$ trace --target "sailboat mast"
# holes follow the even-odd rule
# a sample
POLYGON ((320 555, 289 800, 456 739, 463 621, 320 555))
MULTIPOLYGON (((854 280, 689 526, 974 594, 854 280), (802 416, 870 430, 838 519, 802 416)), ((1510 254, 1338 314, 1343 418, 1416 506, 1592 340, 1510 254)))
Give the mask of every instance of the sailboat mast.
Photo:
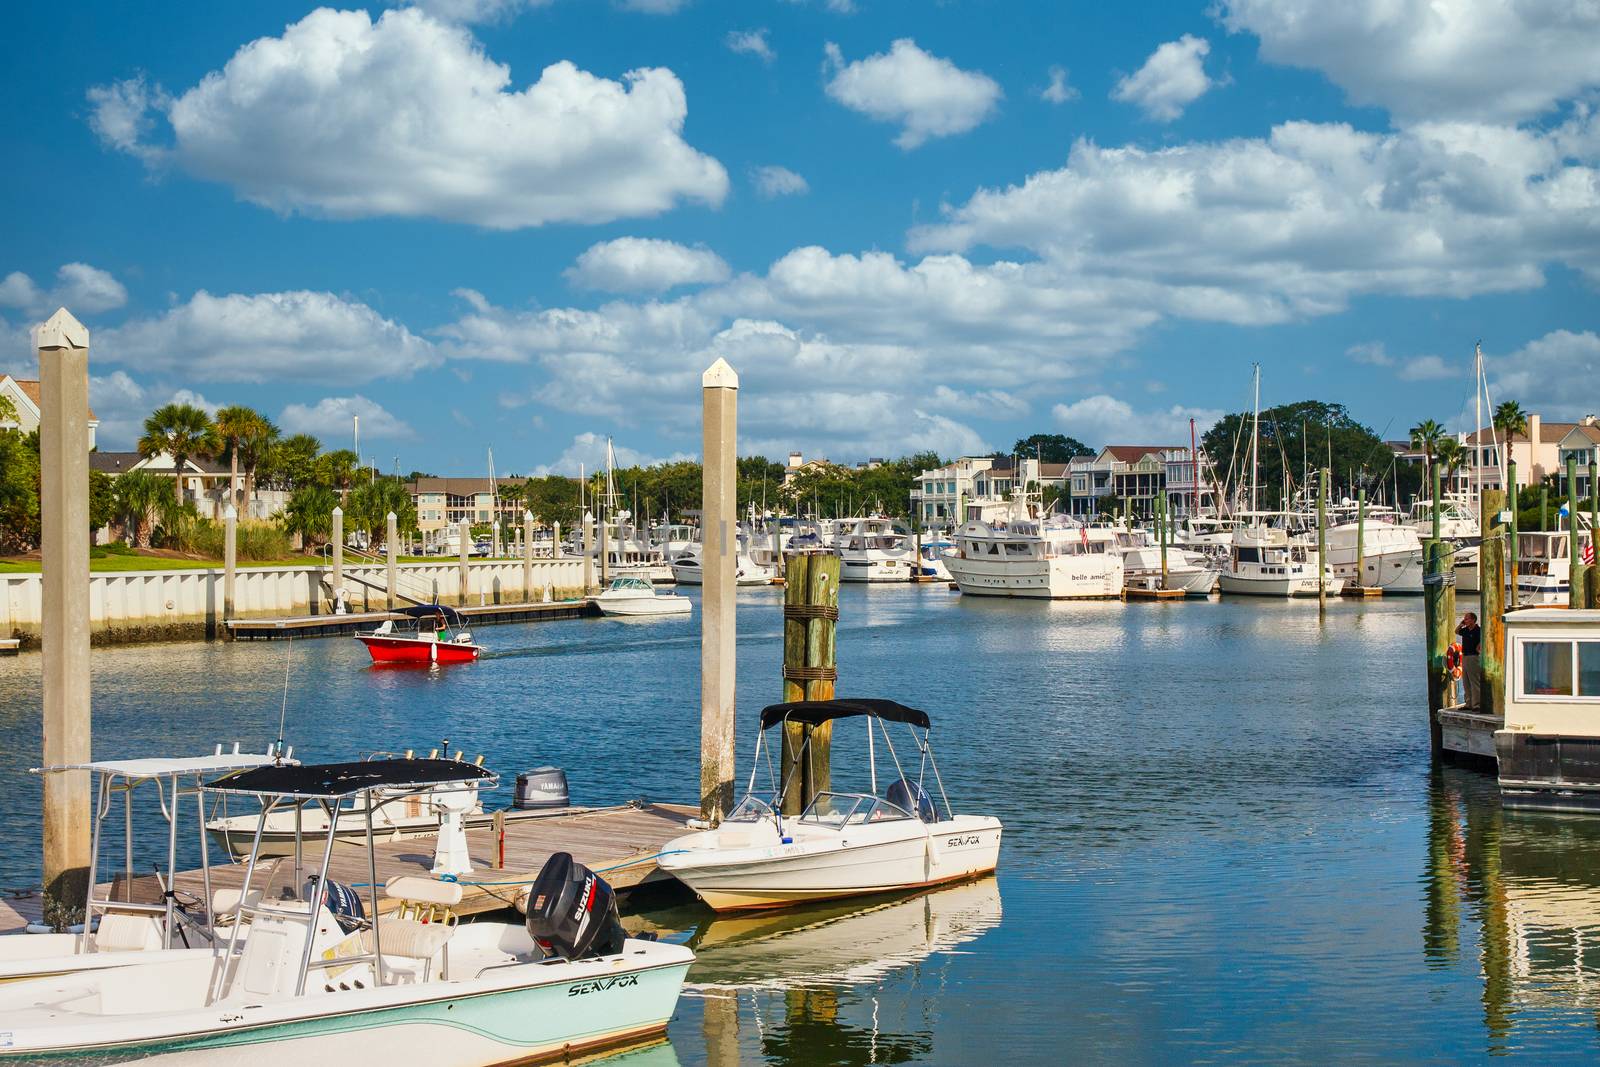
POLYGON ((1251 478, 1250 501, 1253 522, 1257 508, 1258 448, 1259 420, 1259 396, 1260 366, 1258 362, 1254 365, 1253 392, 1253 418, 1251 444, 1251 478))

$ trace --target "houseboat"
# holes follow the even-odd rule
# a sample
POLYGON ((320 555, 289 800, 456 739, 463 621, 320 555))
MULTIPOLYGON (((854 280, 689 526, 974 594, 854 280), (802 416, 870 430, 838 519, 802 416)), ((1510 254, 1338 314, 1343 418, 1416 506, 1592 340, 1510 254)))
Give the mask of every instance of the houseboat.
POLYGON ((1546 607, 1515 610, 1505 615, 1505 714, 1503 727, 1494 734, 1502 801, 1506 807, 1578 812, 1600 812, 1600 610, 1574 610, 1546 607))

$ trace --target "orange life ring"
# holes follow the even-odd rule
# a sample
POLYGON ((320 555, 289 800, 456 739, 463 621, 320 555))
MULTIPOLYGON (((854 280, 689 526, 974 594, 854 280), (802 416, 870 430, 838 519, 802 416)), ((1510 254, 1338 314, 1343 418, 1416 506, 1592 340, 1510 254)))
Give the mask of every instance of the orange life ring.
POLYGON ((1445 665, 1452 678, 1457 679, 1462 678, 1462 646, 1458 643, 1453 643, 1447 647, 1445 658, 1445 665))

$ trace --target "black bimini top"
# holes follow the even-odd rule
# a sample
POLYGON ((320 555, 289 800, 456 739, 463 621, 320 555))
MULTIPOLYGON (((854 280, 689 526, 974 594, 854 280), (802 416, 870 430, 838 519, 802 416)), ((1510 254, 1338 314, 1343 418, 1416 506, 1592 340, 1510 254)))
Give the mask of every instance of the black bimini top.
POLYGON ((761 727, 763 731, 780 722, 785 721, 816 725, 838 718, 866 715, 928 729, 932 726, 926 713, 891 700, 866 698, 822 701, 799 701, 775 704, 764 708, 761 714, 761 727))
POLYGON ((276 765, 260 767, 208 783, 205 788, 212 791, 268 796, 325 799, 339 799, 377 788, 395 789, 424 788, 452 784, 479 784, 496 780, 496 773, 471 763, 436 758, 393 759, 313 765, 276 765))
POLYGON ((423 619, 441 616, 454 625, 463 622, 463 617, 456 609, 440 604, 429 604, 402 607, 394 609, 394 613, 408 616, 418 619, 423 619))

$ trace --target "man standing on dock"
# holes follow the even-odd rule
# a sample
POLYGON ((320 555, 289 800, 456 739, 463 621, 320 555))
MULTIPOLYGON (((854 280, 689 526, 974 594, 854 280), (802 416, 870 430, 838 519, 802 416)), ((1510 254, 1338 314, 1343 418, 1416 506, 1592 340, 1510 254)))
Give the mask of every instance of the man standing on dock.
POLYGON ((1481 630, 1475 613, 1467 612, 1455 632, 1460 638, 1462 654, 1463 706, 1468 710, 1476 711, 1481 709, 1481 681, 1479 653, 1480 649, 1481 630))

